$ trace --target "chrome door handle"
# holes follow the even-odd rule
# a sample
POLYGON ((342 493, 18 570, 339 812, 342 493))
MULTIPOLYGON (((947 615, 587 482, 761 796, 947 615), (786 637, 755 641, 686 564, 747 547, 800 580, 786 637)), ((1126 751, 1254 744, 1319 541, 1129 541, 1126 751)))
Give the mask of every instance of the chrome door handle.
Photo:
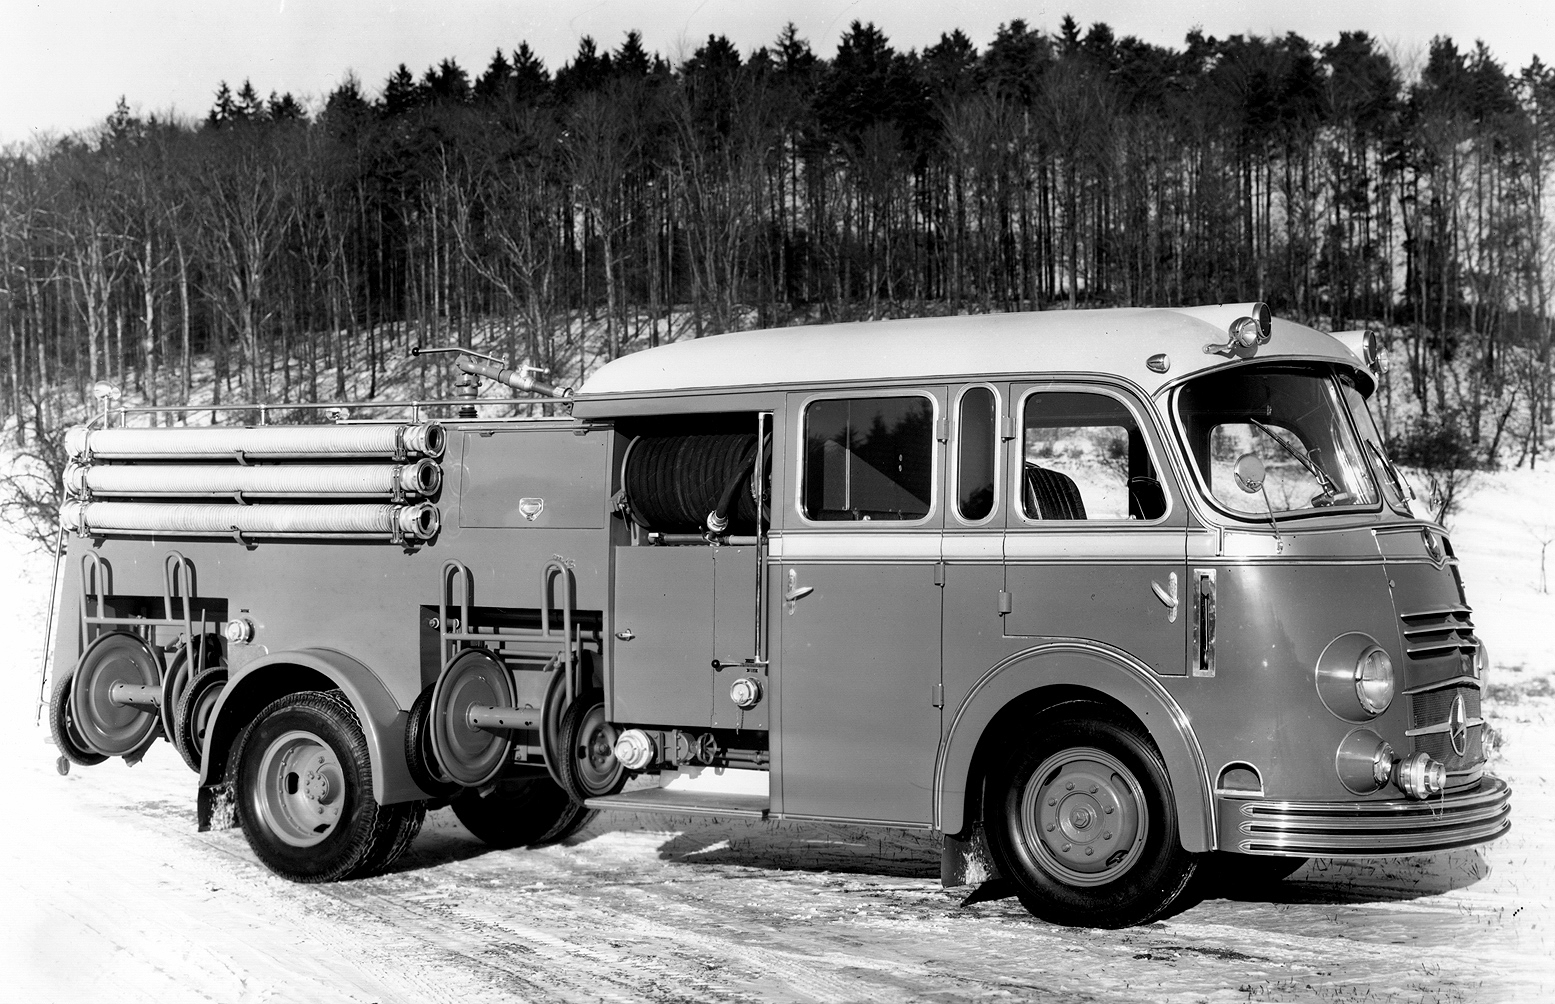
POLYGON ((1158 583, 1151 581, 1151 588, 1158 600, 1169 609, 1168 621, 1173 624, 1177 618, 1179 606, 1178 591, 1178 575, 1174 572, 1169 575, 1169 588, 1164 588, 1158 583))
POLYGON ((634 633, 629 627, 615 633, 616 638, 623 641, 628 641, 632 640, 636 637, 634 633))
POLYGON ((797 586, 797 573, 796 569, 789 569, 788 574, 788 581, 789 587, 784 596, 786 611, 790 616, 794 613, 797 601, 813 592, 815 587, 811 586, 797 586))

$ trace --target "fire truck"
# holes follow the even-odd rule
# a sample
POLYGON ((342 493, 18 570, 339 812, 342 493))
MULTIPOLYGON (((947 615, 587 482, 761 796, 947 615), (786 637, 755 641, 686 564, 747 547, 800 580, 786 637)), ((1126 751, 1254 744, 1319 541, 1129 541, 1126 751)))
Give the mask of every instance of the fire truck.
POLYGON ((263 864, 294 881, 334 881, 381 871, 407 848, 429 808, 448 805, 473 835, 499 848, 561 841, 599 810, 843 822, 930 831, 944 839, 947 884, 1002 876, 1033 914, 1057 923, 1106 927, 1142 923, 1173 908, 1207 868, 1279 879, 1310 857, 1414 854, 1493 841, 1510 827, 1509 787, 1487 771, 1481 699, 1487 663, 1445 529, 1419 515, 1367 407, 1379 365, 1373 332, 1324 333, 1241 304, 1191 308, 1039 312, 846 324, 726 334, 639 352, 607 363, 573 393, 470 350, 456 350, 468 396, 485 380, 537 394, 546 416, 481 418, 486 398, 369 421, 351 404, 317 424, 139 428, 136 413, 71 431, 61 603, 47 713, 63 767, 138 757, 164 737, 199 776, 198 827, 239 826, 263 864))

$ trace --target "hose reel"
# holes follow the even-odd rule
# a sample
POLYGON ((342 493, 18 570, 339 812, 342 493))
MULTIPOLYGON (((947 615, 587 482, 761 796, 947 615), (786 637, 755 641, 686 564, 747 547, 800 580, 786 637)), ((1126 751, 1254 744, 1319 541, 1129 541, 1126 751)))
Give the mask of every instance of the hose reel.
POLYGON ((716 432, 637 436, 628 446, 622 462, 623 508, 641 528, 662 533, 754 534, 757 522, 755 491, 750 478, 758 448, 755 433, 716 432))

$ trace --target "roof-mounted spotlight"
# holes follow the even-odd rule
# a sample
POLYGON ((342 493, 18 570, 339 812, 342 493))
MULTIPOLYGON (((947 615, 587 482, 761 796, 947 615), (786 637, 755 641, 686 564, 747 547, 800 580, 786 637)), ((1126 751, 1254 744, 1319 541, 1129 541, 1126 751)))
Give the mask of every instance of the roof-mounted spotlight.
POLYGON ((1272 313, 1266 303, 1259 302, 1252 305, 1249 315, 1237 318, 1228 327, 1227 342, 1206 344, 1202 349, 1206 354, 1217 353, 1231 357, 1252 355, 1260 345, 1266 344, 1270 339, 1272 331, 1272 313))
POLYGON ((1386 358, 1383 351, 1380 335, 1375 329, 1363 329, 1334 332, 1332 336, 1338 340, 1374 374, 1382 373, 1386 363, 1386 358))

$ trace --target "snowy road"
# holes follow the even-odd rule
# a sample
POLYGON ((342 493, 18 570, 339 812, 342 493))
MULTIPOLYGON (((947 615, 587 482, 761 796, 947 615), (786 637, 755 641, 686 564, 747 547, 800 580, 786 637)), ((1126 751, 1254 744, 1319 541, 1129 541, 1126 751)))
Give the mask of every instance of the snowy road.
MULTIPOLYGON (((907 1000, 1284 1001, 1288 1000, 1455 1001, 1539 1000, 1555 996, 1555 861, 1552 857, 1555 702, 1543 677, 1486 704, 1504 744, 1494 768, 1514 784, 1514 830, 1485 850, 1351 864, 1315 861, 1278 889, 1276 899, 1212 899, 1150 927, 1116 932, 1067 930, 1036 922, 1008 897, 967 902, 972 890, 939 888, 937 847, 920 835, 839 827, 605 815, 561 847, 489 852, 444 812, 434 814, 408 857, 386 877, 328 886, 297 886, 275 878, 256 863, 237 829, 198 835, 194 825, 194 778, 164 742, 133 769, 117 761, 58 777, 52 750, 22 701, 0 718, 0 748, 8 767, 4 834, 0 848, 0 999, 20 1001, 540 1001, 907 1000)), ((32 682, 47 584, 43 562, 7 550, 0 563, 19 570, 0 586, 0 629, 16 675, 32 682)))

